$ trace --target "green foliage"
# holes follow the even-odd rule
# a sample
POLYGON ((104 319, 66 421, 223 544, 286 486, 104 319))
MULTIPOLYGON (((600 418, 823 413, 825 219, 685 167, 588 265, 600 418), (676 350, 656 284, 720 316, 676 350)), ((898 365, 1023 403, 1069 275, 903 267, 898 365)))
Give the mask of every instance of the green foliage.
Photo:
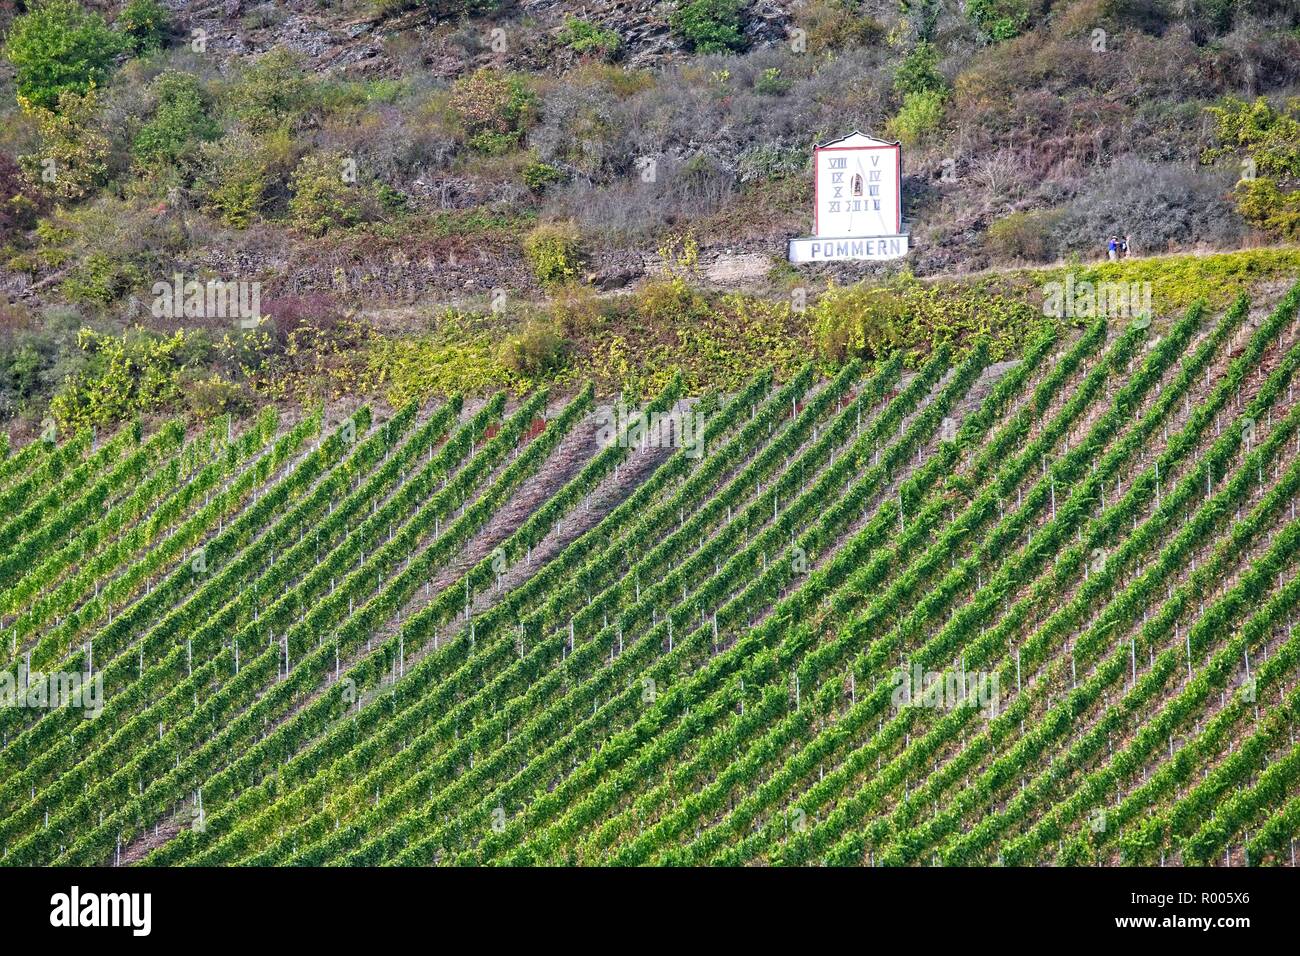
POLYGON ((792 86, 792 81, 783 75, 780 68, 773 67, 764 70, 754 84, 754 91, 760 94, 776 96, 783 95, 789 91, 792 86))
POLYGON ((948 96, 944 90, 926 90, 906 94, 900 112, 890 121, 889 126, 894 136, 906 145, 919 145, 938 132, 943 122, 948 96))
POLYGON ((181 382, 186 408, 199 419, 205 421, 224 414, 242 416, 251 412, 253 408, 252 398, 247 388, 215 372, 207 375, 181 375, 181 382))
POLYGON ((175 166, 193 158, 200 142, 214 140, 220 133, 220 127, 209 115, 202 89, 192 74, 170 71, 157 76, 152 86, 158 98, 158 106, 152 118, 141 128, 134 141, 133 152, 136 163, 143 173, 156 172, 160 166, 175 166))
POLYGON ((558 167, 535 158, 524 168, 523 178, 526 185, 535 192, 541 192, 549 185, 561 181, 563 177, 563 173, 558 167))
POLYGON ((192 344, 182 330, 164 338, 135 327, 119 337, 83 329, 78 340, 79 348, 90 357, 88 369, 69 378, 51 401, 51 410, 62 428, 74 430, 89 425, 110 426, 143 412, 163 407, 180 398, 179 375, 186 362, 192 359, 192 344))
POLYGON ((558 328, 552 323, 543 319, 532 319, 520 331, 506 339, 500 351, 500 360, 502 364, 516 374, 532 379, 538 379, 555 372, 564 362, 565 341, 558 328))
POLYGON ((7 155, 0 153, 0 245, 10 242, 20 233, 35 226, 39 197, 33 184, 14 160, 7 155))
POLYGON ((743 14, 746 4, 745 0, 686 0, 670 15, 670 24, 674 32, 694 51, 700 53, 713 53, 744 50, 748 43, 743 32, 743 14))
POLYGON ((1201 159, 1207 163, 1226 156, 1241 157, 1242 176, 1236 187, 1237 209, 1247 221, 1270 234, 1293 240, 1300 237, 1300 98, 1290 98, 1281 109, 1276 109, 1262 96, 1250 103, 1232 97, 1220 105, 1207 108, 1215 120, 1218 145, 1205 151, 1201 159))
POLYGON ((107 252, 93 251, 77 264, 61 284, 61 291, 69 301, 90 303, 103 306, 112 303, 132 288, 144 282, 145 276, 142 270, 128 260, 111 256, 107 252))
POLYGON ((620 51, 622 40, 618 33, 577 18, 569 17, 558 38, 561 43, 580 55, 594 55, 605 60, 613 60, 620 51))
POLYGON ((126 39, 126 43, 131 50, 138 55, 159 50, 164 46, 168 33, 170 24, 167 10, 158 0, 129 0, 118 17, 117 26, 126 39))
POLYGON ((39 0, 28 12, 15 20, 5 41, 4 56, 15 66, 17 94, 21 103, 50 110, 58 106, 61 94, 68 92, 83 94, 104 85, 114 58, 121 48, 121 38, 108 27, 101 15, 85 11, 76 0, 39 0))
POLYGON ((380 338, 369 350, 366 357, 371 374, 383 383, 385 398, 398 407, 412 400, 423 401, 456 393, 478 394, 515 384, 515 376, 499 361, 499 345, 488 336, 470 334, 459 314, 449 313, 442 318, 455 329, 427 337, 380 338))
POLYGON ((1291 241, 1300 240, 1300 189, 1282 190, 1274 180, 1262 178, 1238 183, 1236 189, 1238 210, 1246 220, 1266 232, 1291 241))
POLYGON ((894 90, 904 96, 914 93, 933 92, 942 92, 948 88, 947 80, 938 70, 939 54, 937 48, 929 41, 920 41, 904 59, 894 76, 894 90))
POLYGON ((107 139, 99 130, 96 119, 98 106, 96 93, 92 90, 82 94, 65 89, 58 97, 57 109, 49 110, 35 105, 29 110, 35 116, 42 152, 21 157, 20 161, 30 178, 58 200, 80 199, 102 184, 107 177, 110 146, 107 139))
POLYGON ((291 177, 289 211, 295 223, 314 235, 321 235, 333 228, 352 226, 361 221, 366 211, 366 197, 362 188, 348 176, 349 160, 340 153, 311 154, 301 161, 291 177))
POLYGON ((1026 0, 968 0, 965 9, 966 15, 979 29, 984 36, 995 43, 1013 38, 1025 30, 1030 18, 1030 12, 1026 0))
POLYGON ((1024 287, 990 279, 964 282, 921 282, 905 272, 884 285, 872 286, 865 282, 843 287, 833 286, 808 308, 808 326, 813 345, 824 358, 835 363, 847 358, 901 352, 908 365, 916 368, 940 344, 962 351, 979 338, 987 336, 992 360, 998 361, 1016 355, 1028 341, 1057 324, 1045 316, 1035 296, 1047 271, 1027 273, 1024 287))
POLYGON ((1279 109, 1273 107, 1265 97, 1259 97, 1250 103, 1231 97, 1220 105, 1207 107, 1207 111, 1215 118, 1215 134, 1220 144, 1202 153, 1202 161, 1209 162, 1224 156, 1244 154, 1254 162, 1257 174, 1287 180, 1300 179, 1300 97, 1292 97, 1279 109))
POLYGON ((471 148, 494 155, 505 153, 516 146, 523 131, 531 120, 538 100, 521 77, 489 68, 484 68, 457 81, 452 87, 450 105, 466 135, 471 148))
POLYGON ((386 183, 380 183, 376 189, 375 196, 379 204, 386 212, 399 215, 410 211, 410 204, 409 197, 404 193, 390 186, 386 183))
POLYGON ((255 132, 264 132, 280 126, 294 127, 300 124, 313 103, 313 87, 303 70, 298 55, 284 47, 277 47, 250 64, 228 90, 225 97, 226 106, 233 117, 255 132))
POLYGON ((260 137, 242 129, 219 140, 202 143, 199 150, 201 169, 199 191, 205 205, 219 216, 224 222, 237 228, 246 228, 266 207, 276 186, 295 162, 295 150, 289 133, 282 128, 260 137))
POLYGON ((519 131, 501 132, 490 130, 484 130, 468 138, 467 143, 472 150, 490 156, 504 156, 515 150, 519 146, 520 135, 519 131))
POLYGON ((580 262, 579 237, 575 228, 567 224, 543 224, 534 229, 524 240, 524 253, 538 281, 545 285, 559 284, 569 281, 577 275, 580 262))
POLYGON ((870 358, 884 356, 891 352, 897 339, 897 325, 905 319, 905 308, 900 296, 894 290, 883 287, 874 288, 859 284, 846 287, 833 287, 821 296, 810 310, 812 337, 818 353, 825 360, 837 366, 853 358, 870 358))

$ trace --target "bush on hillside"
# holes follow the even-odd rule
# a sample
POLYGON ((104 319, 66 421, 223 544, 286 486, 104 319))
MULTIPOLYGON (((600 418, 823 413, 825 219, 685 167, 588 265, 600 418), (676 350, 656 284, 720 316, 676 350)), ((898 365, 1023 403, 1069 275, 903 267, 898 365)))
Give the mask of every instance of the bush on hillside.
POLYGON ((137 328, 120 336, 103 334, 86 329, 78 337, 79 347, 88 359, 86 371, 70 377, 51 401, 51 411, 63 429, 72 431, 90 425, 109 427, 143 412, 167 406, 181 397, 179 376, 191 352, 185 333, 178 331, 169 337, 161 337, 137 328))
POLYGON ((592 56, 606 60, 613 60, 621 50, 622 40, 618 33, 577 18, 571 17, 566 20, 565 26, 559 35, 558 41, 579 55, 592 56))
POLYGON ((502 364, 515 373, 530 378, 538 378, 558 370, 564 362, 565 341, 559 330, 551 323, 542 319, 532 319, 518 333, 506 339, 501 348, 499 357, 502 364))
POLYGON ((947 94, 940 90, 926 90, 907 94, 898 113, 888 124, 892 134, 903 144, 911 146, 918 145, 933 137, 941 128, 946 110, 947 94))
POLYGON ((100 186, 107 179, 110 144, 99 128, 97 121, 98 99, 93 89, 81 95, 69 89, 59 94, 56 110, 33 106, 30 111, 35 116, 40 142, 41 152, 22 156, 20 160, 30 179, 57 200, 74 200, 82 198, 100 186))
POLYGON ((578 231, 570 224, 543 224, 534 229, 524 240, 524 252, 536 278, 545 286, 568 282, 577 276, 580 259, 578 231))
POLYGON ((854 357, 875 358, 890 353, 897 339, 897 326, 905 317, 905 307, 902 299, 893 289, 856 284, 848 287, 833 286, 820 296, 809 310, 812 336, 816 349, 823 359, 834 364, 840 364, 854 357))
POLYGON ((895 91, 904 96, 914 93, 937 91, 944 91, 949 87, 946 78, 938 71, 939 55, 937 48, 931 42, 921 41, 904 59, 895 74, 893 87, 895 91))
POLYGON ((743 50, 747 44, 743 31, 743 12, 746 5, 745 0, 685 0, 670 16, 670 26, 690 49, 699 53, 713 53, 743 50))
POLYGON ((152 87, 158 98, 158 105, 153 116, 139 131, 133 145, 134 158, 142 173, 149 174, 164 166, 176 166, 193 161, 200 143, 215 139, 220 133, 220 127, 208 113, 208 103, 198 80, 192 74, 170 71, 157 76, 152 87))
POLYGON ((7 155, 0 153, 0 246, 13 241, 22 233, 34 227, 39 207, 39 194, 30 180, 15 161, 7 155))
POLYGON ((156 51, 164 47, 169 29, 169 20, 167 11, 158 0, 129 0, 117 19, 117 27, 125 37, 127 46, 137 55, 156 51))
POLYGON ((542 192, 548 186, 561 181, 565 177, 560 169, 553 165, 534 158, 525 166, 522 174, 524 183, 534 192, 542 192))
POLYGON ((121 38, 110 29, 100 14, 86 12, 76 0, 38 0, 29 11, 14 21, 4 44, 4 55, 14 65, 18 97, 26 104, 48 110, 57 109, 61 95, 67 92, 82 94, 105 84, 114 58, 121 49, 121 38))
POLYGON ((994 43, 1010 39, 1022 33, 1029 23, 1030 13, 1026 0, 967 0, 965 7, 966 16, 977 26, 983 36, 994 43))
POLYGON ((1012 213, 993 223, 988 230, 989 241, 995 253, 1002 259, 1035 262, 1045 262, 1054 259, 1057 254, 1057 229, 1065 214, 1059 209, 1025 211, 1012 213))
POLYGON ((202 143, 199 148, 199 194, 202 204, 228 225, 244 229, 276 199, 283 196, 289 174, 296 164, 298 155, 297 147, 286 130, 280 129, 259 137, 242 128, 216 141, 202 143))
POLYGON ((517 145, 524 129, 530 122, 536 106, 536 97, 520 77, 489 68, 484 68, 457 81, 452 88, 450 106, 460 122, 471 148, 491 154, 502 154, 517 145))
POLYGON ((793 11, 795 22, 805 33, 807 52, 818 54, 880 43, 886 35, 886 29, 863 9, 861 0, 811 0, 793 11))
POLYGON ((1076 251, 1089 255, 1100 255, 1110 234, 1131 235, 1135 254, 1145 254, 1198 243, 1228 247, 1236 246, 1243 234, 1243 224, 1229 197, 1233 175, 1220 172, 1206 172, 1190 166, 1126 160, 1086 182, 1083 189, 1065 206, 1064 213, 1056 228, 1058 249, 1061 253, 1076 251))
POLYGON ((322 235, 332 229, 351 226, 361 222, 369 212, 368 191, 350 177, 350 160, 338 153, 310 154, 303 158, 292 174, 289 185, 291 196, 288 205, 292 219, 298 226, 315 235, 322 235))
POLYGON ((297 54, 283 47, 277 47, 249 64, 228 89, 224 98, 226 107, 234 118, 254 132, 265 132, 280 126, 295 127, 304 121, 313 104, 313 89, 297 54))
POLYGON ((1287 239, 1300 238, 1300 98, 1292 98, 1277 110, 1262 96, 1250 104, 1230 97, 1221 105, 1208 108, 1216 122, 1216 136, 1220 144, 1204 152, 1201 161, 1210 162, 1230 155, 1240 162, 1240 179, 1235 189, 1238 211, 1252 224, 1269 233, 1287 239))

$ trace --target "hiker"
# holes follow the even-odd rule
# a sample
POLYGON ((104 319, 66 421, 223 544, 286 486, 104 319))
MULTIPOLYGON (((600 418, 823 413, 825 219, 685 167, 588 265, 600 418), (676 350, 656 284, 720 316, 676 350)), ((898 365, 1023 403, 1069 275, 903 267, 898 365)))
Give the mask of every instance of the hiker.
POLYGON ((1124 259, 1132 256, 1132 249, 1129 235, 1127 235, 1122 240, 1121 248, 1124 259))
POLYGON ((1112 262, 1118 258, 1119 244, 1118 236, 1112 235, 1110 238, 1107 249, 1108 253, 1108 257, 1112 262))

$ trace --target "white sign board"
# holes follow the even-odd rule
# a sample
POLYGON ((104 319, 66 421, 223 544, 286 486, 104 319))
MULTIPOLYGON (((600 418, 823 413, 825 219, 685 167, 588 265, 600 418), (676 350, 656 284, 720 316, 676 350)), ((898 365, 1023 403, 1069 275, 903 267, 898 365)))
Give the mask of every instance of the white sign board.
POLYGON ((814 237, 790 240, 789 259, 793 262, 826 261, 849 259, 890 259, 902 257, 908 251, 908 238, 903 229, 901 201, 901 146, 856 132, 814 148, 814 237))

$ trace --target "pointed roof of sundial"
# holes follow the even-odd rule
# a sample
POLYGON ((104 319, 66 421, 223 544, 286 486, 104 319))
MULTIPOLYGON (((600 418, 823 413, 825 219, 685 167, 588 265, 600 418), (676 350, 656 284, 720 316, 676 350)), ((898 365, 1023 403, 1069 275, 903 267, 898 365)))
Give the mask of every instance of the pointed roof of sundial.
POLYGON ((855 130, 849 134, 818 144, 816 148, 838 147, 843 148, 882 146, 900 146, 899 141, 882 140, 855 130))

